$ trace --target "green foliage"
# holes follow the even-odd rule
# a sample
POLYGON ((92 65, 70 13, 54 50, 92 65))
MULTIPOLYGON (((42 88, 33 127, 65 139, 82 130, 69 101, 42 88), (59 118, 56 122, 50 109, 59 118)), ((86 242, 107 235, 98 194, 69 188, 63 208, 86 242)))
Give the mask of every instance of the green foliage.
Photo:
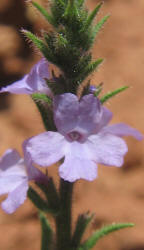
POLYGON ((97 60, 93 62, 88 64, 83 71, 83 73, 81 73, 81 74, 77 80, 79 81, 80 84, 84 79, 88 77, 89 75, 90 74, 95 71, 98 67, 99 65, 100 67, 100 65, 103 61, 103 59, 101 58, 99 59, 97 59, 97 60))
POLYGON ((32 1, 31 0, 32 5, 43 15, 48 22, 54 26, 55 26, 55 23, 52 16, 47 12, 48 11, 36 2, 32 1))
POLYGON ((52 62, 55 62, 55 57, 54 59, 53 53, 49 48, 44 42, 44 41, 33 34, 32 32, 22 29, 22 33, 24 33, 26 37, 32 41, 36 47, 40 50, 44 57, 45 55, 46 59, 52 62))
POLYGON ((100 31, 104 24, 108 19, 110 16, 111 15, 107 15, 99 21, 94 28, 94 38, 96 36, 99 31, 100 31))
MULTIPOLYGON (((90 14, 87 10, 84 5, 84 0, 52 0, 50 6, 50 15, 47 10, 34 1, 32 1, 33 6, 38 10, 53 27, 53 31, 43 32, 43 38, 41 39, 37 37, 29 31, 23 31, 27 37, 31 40, 42 53, 45 57, 49 61, 54 64, 61 70, 62 74, 63 82, 61 80, 61 88, 56 90, 54 84, 52 84, 53 89, 53 93, 69 92, 76 93, 79 86, 83 80, 97 68, 97 66, 101 64, 102 58, 92 63, 91 52, 89 52, 94 42, 94 39, 96 35, 108 18, 108 16, 106 16, 96 24, 94 24, 94 20, 98 13, 102 5, 102 2, 98 4, 90 14)), ((50 81, 48 84, 51 85, 50 81)))
POLYGON ((59 197, 55 186, 53 182, 52 178, 48 178, 48 180, 44 183, 37 182, 35 183, 38 187, 43 193, 45 197, 45 199, 41 198, 40 194, 34 189, 31 187, 29 187, 28 194, 29 199, 30 199, 37 208, 41 211, 45 212, 50 213, 54 216, 55 216, 58 214, 59 208, 59 197))
POLYGON ((114 96, 120 93, 121 92, 122 92, 130 87, 126 86, 123 86, 123 87, 117 89, 111 92, 109 92, 100 99, 101 103, 104 103, 105 102, 114 96))
POLYGON ((130 227, 132 227, 135 225, 132 223, 122 223, 118 224, 114 224, 106 226, 101 229, 97 231, 87 240, 82 244, 80 248, 77 249, 79 250, 88 250, 94 247, 99 239, 110 233, 114 232, 118 230, 130 227))
POLYGON ((29 198, 38 209, 44 211, 49 211, 48 203, 42 199, 38 193, 31 187, 29 187, 28 194, 28 196, 29 198))
POLYGON ((85 213, 87 214, 83 214, 79 215, 76 223, 75 230, 72 237, 72 243, 71 241, 72 247, 72 249, 77 249, 77 247, 79 247, 82 237, 88 225, 91 221, 93 217, 93 215, 89 215, 89 213, 85 213))
POLYGON ((42 241, 41 250, 50 250, 51 244, 52 244, 53 232, 45 215, 41 212, 40 211, 39 216, 41 224, 42 234, 42 238, 41 243, 42 241))
POLYGON ((84 29, 85 30, 91 25, 94 19, 98 13, 103 3, 104 2, 102 2, 98 4, 95 9, 91 12, 86 21, 86 23, 84 29))
POLYGON ((52 179, 53 178, 49 178, 48 182, 43 184, 44 183, 36 183, 37 185, 41 190, 44 194, 49 205, 49 208, 51 212, 54 216, 58 214, 59 208, 59 203, 60 203, 58 194, 56 188, 52 179))

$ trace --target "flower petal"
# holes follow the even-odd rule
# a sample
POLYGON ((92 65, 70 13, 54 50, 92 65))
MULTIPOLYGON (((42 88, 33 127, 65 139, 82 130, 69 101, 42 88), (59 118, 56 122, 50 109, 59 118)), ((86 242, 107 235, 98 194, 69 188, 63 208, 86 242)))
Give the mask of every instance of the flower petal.
POLYGON ((76 127, 79 113, 79 104, 77 96, 73 94, 69 93, 65 93, 65 94, 55 96, 54 101, 54 118, 56 126, 59 132, 65 135, 68 132, 72 130, 76 127))
POLYGON ((14 190, 25 180, 27 180, 27 177, 22 177, 12 174, 14 175, 0 176, 0 195, 5 194, 6 194, 13 191, 14 190))
POLYGON ((49 74, 48 67, 49 65, 46 59, 42 58, 37 64, 36 63, 29 74, 27 78, 27 83, 32 90, 34 92, 32 93, 37 92, 44 93, 49 95, 50 93, 51 92, 46 83, 45 78, 49 78, 49 74))
POLYGON ((13 191, 9 193, 8 198, 1 203, 1 206, 3 210, 7 213, 9 213, 9 214, 14 212, 21 204, 23 204, 26 198, 27 194, 28 187, 28 183, 27 181, 23 181, 23 183, 22 183, 15 189, 13 191))
POLYGON ((17 151, 12 149, 8 149, 0 159, 0 178, 6 176, 6 177, 11 176, 27 177, 26 176, 26 172, 24 164, 24 160, 22 159, 17 151))
POLYGON ((9 192, 12 191, 24 181, 27 177, 26 169, 25 168, 23 159, 21 159, 17 151, 15 150, 10 149, 5 152, 5 153, 0 159, 0 194, 4 194, 9 192))
POLYGON ((10 85, 9 85, 5 87, 1 88, 0 93, 7 92, 9 92, 15 94, 32 94, 32 90, 30 86, 29 86, 27 82, 27 77, 29 76, 25 75, 22 79, 15 82, 10 85))
POLYGON ((33 161, 38 164, 42 166, 48 166, 53 164, 54 163, 55 163, 64 157, 65 147, 67 144, 67 143, 62 135, 56 132, 45 132, 41 134, 40 134, 37 136, 33 137, 28 140, 27 141, 26 146, 26 150, 30 155, 33 161))
POLYGON ((96 163, 91 160, 90 161, 91 155, 91 151, 90 153, 89 149, 86 144, 82 144, 77 142, 72 142, 74 143, 69 143, 67 146, 67 150, 64 162, 59 168, 59 173, 61 177, 62 178, 67 181, 72 182, 73 182, 79 179, 84 179, 90 181, 94 180, 97 176, 97 167, 96 163))
POLYGON ((102 114, 101 118, 99 122, 95 128, 94 133, 97 133, 104 127, 109 123, 112 118, 112 112, 107 109, 106 107, 102 107, 102 114))
POLYGON ((122 137, 123 136, 132 136, 136 138, 137 140, 141 140, 143 139, 143 135, 137 130, 131 127, 126 124, 122 123, 118 123, 120 124, 116 124, 108 126, 104 128, 104 131, 112 134, 118 136, 122 137))
POLYGON ((100 133, 96 135, 92 135, 87 139, 89 140, 88 145, 89 143, 89 150, 94 153, 92 153, 92 158, 95 162, 100 163, 105 165, 114 166, 120 167, 123 163, 123 158, 126 153, 127 153, 128 149, 126 144, 124 140, 114 135, 105 133, 100 133))
POLYGON ((32 180, 39 182, 47 182, 48 180, 48 176, 47 176, 44 174, 37 168, 32 165, 32 160, 31 156, 29 152, 27 152, 27 148, 26 147, 28 140, 25 140, 23 144, 24 160, 28 176, 28 179, 29 181, 32 180))
POLYGON ((102 116, 102 110, 101 105, 99 99, 94 96, 93 94, 89 94, 82 97, 79 104, 79 110, 78 121, 78 125, 80 128, 85 130, 89 134, 93 133, 93 132, 100 121, 102 116))
POLYGON ((51 95, 51 92, 46 83, 45 78, 49 78, 48 63, 45 59, 41 59, 38 63, 34 65, 29 74, 25 75, 23 79, 20 80, 15 82, 12 84, 2 88, 0 91, 1 92, 8 92, 16 94, 31 94, 37 92, 44 93, 50 95, 51 95))

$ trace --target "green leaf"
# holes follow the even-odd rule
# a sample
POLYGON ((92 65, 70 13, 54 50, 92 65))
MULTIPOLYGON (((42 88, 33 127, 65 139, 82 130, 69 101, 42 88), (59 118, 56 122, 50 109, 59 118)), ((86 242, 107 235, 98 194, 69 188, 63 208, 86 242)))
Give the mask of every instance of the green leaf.
POLYGON ((68 0, 68 2, 63 16, 66 18, 70 19, 74 18, 74 20, 79 16, 78 9, 75 3, 75 0, 68 0))
POLYGON ((39 216, 41 223, 42 235, 41 244, 42 242, 41 246, 41 250, 50 250, 51 244, 52 244, 52 240, 53 232, 51 228, 45 215, 41 212, 40 211, 39 216))
POLYGON ((109 92, 100 99, 101 103, 103 103, 110 99, 112 97, 120 93, 121 92, 122 92, 130 87, 128 86, 124 86, 122 87, 117 89, 111 92, 109 92))
POLYGON ((31 0, 32 5, 43 15, 48 22, 54 26, 56 26, 56 25, 51 15, 47 12, 45 8, 44 8, 36 2, 32 1, 31 0))
POLYGON ((42 53, 46 58, 48 60, 52 62, 55 62, 55 57, 54 59, 53 53, 49 48, 44 42, 44 41, 39 38, 32 33, 32 32, 22 29, 22 31, 27 37, 28 38, 31 40, 42 53))
POLYGON ((95 61, 89 64, 88 63, 88 67, 87 65, 83 71, 83 73, 77 78, 79 79, 75 79, 79 82, 79 84, 87 77, 89 77, 87 76, 93 72, 93 71, 97 69, 100 64, 105 60, 101 58, 100 58, 95 61))
POLYGON ((98 59, 95 61, 89 64, 86 68, 84 75, 86 74, 86 76, 87 76, 93 72, 93 71, 97 69, 100 64, 105 60, 101 58, 99 59, 98 59))
POLYGON ((108 19, 110 16, 111 15, 107 15, 99 21, 94 28, 94 38, 100 30, 104 24, 108 19))
POLYGON ((46 50, 46 46, 42 40, 36 36, 31 32, 24 29, 22 29, 22 33, 23 33, 38 47, 42 52, 45 48, 46 50))
POLYGON ((118 224, 114 224, 106 226, 101 229, 97 231, 86 241, 82 244, 80 248, 77 249, 79 250, 88 250, 94 247, 99 239, 103 237, 108 234, 121 229, 129 227, 133 227, 135 225, 132 223, 122 223, 118 224))
POLYGON ((30 199, 37 208, 43 211, 47 211, 48 209, 48 203, 42 199, 38 193, 31 187, 29 187, 28 194, 29 199, 30 199))
POLYGON ((101 7, 103 3, 102 1, 101 3, 99 3, 96 7, 91 13, 88 17, 85 25, 84 30, 85 30, 90 26, 97 14, 101 7))
POLYGON ((79 7, 82 7, 85 1, 86 0, 78 0, 78 3, 79 7))
POLYGON ((72 237, 72 248, 77 249, 77 248, 79 245, 81 241, 83 235, 88 225, 92 219, 93 217, 93 215, 89 215, 89 213, 85 213, 87 214, 83 214, 79 215, 77 220, 75 229, 74 233, 72 237))
POLYGON ((44 193, 47 200, 50 208, 51 208, 53 215, 56 215, 58 213, 60 204, 59 196, 52 178, 49 178, 49 182, 48 180, 47 185, 40 183, 37 182, 36 184, 43 192, 44 193))

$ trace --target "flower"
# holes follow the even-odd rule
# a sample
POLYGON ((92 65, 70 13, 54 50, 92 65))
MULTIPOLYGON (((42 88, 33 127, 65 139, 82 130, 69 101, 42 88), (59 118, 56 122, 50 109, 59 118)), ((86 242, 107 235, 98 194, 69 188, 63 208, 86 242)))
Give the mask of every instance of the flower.
POLYGON ((8 193, 8 196, 1 204, 2 209, 7 213, 12 213, 22 204, 23 204, 26 198, 28 189, 28 181, 34 180, 37 181, 42 181, 46 176, 42 174, 39 170, 32 166, 30 159, 27 154, 26 159, 27 160, 22 159, 17 151, 12 149, 8 149, 0 159, 0 195, 2 195, 8 193))
POLYGON ((32 160, 36 163, 42 166, 49 166, 63 158, 65 159, 59 168, 59 175, 65 180, 71 182, 75 181, 81 178, 90 181, 94 180, 97 176, 97 163, 104 164, 104 165, 120 167, 123 163, 123 158, 128 150, 125 142, 121 137, 129 134, 139 140, 142 140, 142 135, 136 130, 125 124, 121 123, 109 126, 107 125, 112 118, 112 113, 106 108, 101 105, 99 100, 91 94, 83 96, 79 102, 78 97, 70 93, 64 93, 66 94, 59 95, 54 98, 54 119, 58 132, 54 132, 48 131, 31 138, 27 142, 26 147, 26 151, 30 153, 32 160))
POLYGON ((1 93, 4 92, 8 92, 16 94, 32 94, 37 92, 42 93, 49 95, 51 95, 51 92, 46 83, 45 78, 49 79, 48 63, 43 57, 38 63, 34 65, 29 74, 26 74, 22 79, 17 81, 12 84, 2 88, 0 91, 1 93))

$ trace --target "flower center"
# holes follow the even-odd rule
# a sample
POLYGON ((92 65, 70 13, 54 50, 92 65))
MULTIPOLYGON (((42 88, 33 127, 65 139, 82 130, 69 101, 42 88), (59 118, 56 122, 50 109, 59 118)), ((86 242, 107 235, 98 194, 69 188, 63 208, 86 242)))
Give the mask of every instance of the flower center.
POLYGON ((67 135, 70 140, 73 141, 79 141, 81 138, 82 137, 80 133, 76 131, 73 131, 71 132, 67 135))

